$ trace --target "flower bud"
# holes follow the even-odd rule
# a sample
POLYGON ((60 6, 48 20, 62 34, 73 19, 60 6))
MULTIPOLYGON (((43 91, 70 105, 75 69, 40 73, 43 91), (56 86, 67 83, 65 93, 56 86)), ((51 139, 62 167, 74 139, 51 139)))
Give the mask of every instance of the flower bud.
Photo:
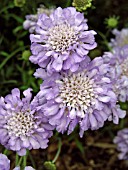
POLYGON ((26 0, 14 0, 14 5, 17 7, 23 7, 26 2, 26 0))
POLYGON ((88 8, 92 6, 91 2, 93 1, 91 0, 73 0, 73 1, 72 5, 79 11, 84 11, 88 8))
POLYGON ((23 61, 24 60, 28 60, 31 54, 30 50, 27 50, 23 51, 22 56, 23 61))
POLYGON ((113 16, 105 19, 105 24, 106 24, 108 28, 116 28, 118 24, 119 17, 117 16, 113 16))
POLYGON ((49 161, 48 161, 44 163, 44 168, 45 166, 46 170, 56 170, 56 168, 55 164, 49 161))

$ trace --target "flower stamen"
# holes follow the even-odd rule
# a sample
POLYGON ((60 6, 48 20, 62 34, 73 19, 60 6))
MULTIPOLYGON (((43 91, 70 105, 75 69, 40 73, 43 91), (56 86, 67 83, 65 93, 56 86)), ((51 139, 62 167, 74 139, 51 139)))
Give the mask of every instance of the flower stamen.
POLYGON ((128 77, 128 58, 126 58, 120 66, 121 66, 122 71, 122 75, 128 77))
POLYGON ((65 77, 60 80, 62 81, 57 81, 58 84, 59 82, 59 89, 60 93, 59 94, 62 100, 62 103, 66 106, 68 106, 77 110, 84 111, 88 110, 91 107, 89 106, 95 105, 95 99, 96 97, 94 88, 95 86, 93 79, 91 79, 86 75, 81 75, 84 73, 80 73, 76 74, 73 74, 73 75, 69 77, 65 77))
POLYGON ((19 137, 22 135, 28 135, 28 133, 30 133, 33 128, 35 123, 34 124, 34 119, 33 115, 29 114, 31 113, 26 113, 20 112, 17 114, 13 113, 15 114, 7 120, 7 123, 6 128, 8 129, 9 135, 13 135, 19 137))
POLYGON ((57 52, 62 52, 66 50, 72 45, 75 43, 76 43, 77 39, 78 39, 75 31, 74 28, 67 24, 60 24, 62 25, 58 25, 49 29, 49 35, 48 42, 54 51, 55 50, 57 52))

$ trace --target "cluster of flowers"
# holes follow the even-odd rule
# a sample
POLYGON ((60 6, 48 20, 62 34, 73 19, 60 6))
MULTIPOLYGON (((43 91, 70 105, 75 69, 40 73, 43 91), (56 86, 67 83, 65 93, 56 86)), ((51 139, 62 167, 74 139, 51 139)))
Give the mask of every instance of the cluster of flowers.
POLYGON ((39 67, 34 74, 35 77, 43 79, 43 83, 41 84, 40 89, 36 96, 32 99, 31 89, 28 89, 23 92, 24 97, 20 99, 20 91, 16 88, 12 90, 11 94, 0 98, 0 143, 8 149, 15 151, 22 156, 26 154, 26 149, 37 149, 41 148, 45 149, 47 147, 48 139, 52 136, 52 132, 55 128, 59 132, 63 133, 67 131, 69 135, 79 124, 80 134, 81 138, 87 129, 96 130, 103 126, 106 120, 112 121, 117 125, 119 122, 119 118, 124 118, 126 114, 125 111, 121 110, 118 104, 118 100, 124 101, 127 100, 126 92, 128 85, 128 70, 127 47, 123 45, 123 48, 114 48, 113 53, 107 53, 102 57, 97 57, 91 61, 88 55, 89 51, 93 49, 97 46, 94 36, 96 32, 88 29, 87 21, 82 13, 76 11, 75 7, 70 7, 63 9, 59 7, 50 14, 42 13, 40 9, 38 14, 34 16, 36 20, 33 20, 31 14, 24 23, 24 27, 34 34, 30 34, 32 56, 30 58, 31 62, 39 65, 39 67))
POLYGON ((38 78, 42 78, 43 82, 40 87, 40 91, 35 97, 35 105, 42 110, 42 112, 48 119, 50 124, 54 126, 58 132, 64 133, 66 131, 70 134, 78 124, 80 128, 80 135, 82 138, 84 131, 90 129, 95 130, 103 126, 106 120, 111 120, 118 125, 119 118, 123 118, 126 113, 120 109, 119 105, 116 105, 118 97, 113 88, 114 81, 108 74, 110 67, 110 63, 106 63, 104 60, 104 57, 98 57, 91 61, 88 55, 89 51, 95 48, 96 44, 94 36, 96 32, 92 30, 88 30, 87 20, 85 19, 83 14, 79 12, 76 12, 76 9, 72 7, 69 7, 64 9, 58 8, 49 16, 44 14, 40 14, 36 25, 35 34, 30 34, 32 56, 30 57, 30 61, 41 66, 36 71, 34 75, 38 78))
MULTIPOLYGON (((128 101, 128 29, 126 28, 125 28, 120 31, 119 31, 116 29, 113 30, 113 34, 115 35, 115 39, 112 39, 110 45, 112 48, 112 52, 109 52, 105 53, 104 58, 106 63, 108 63, 109 62, 111 67, 107 75, 113 79, 113 88, 117 96, 119 101, 125 102, 128 101)), ((117 135, 114 139, 114 143, 117 144, 117 148, 120 152, 119 156, 118 154, 119 159, 127 159, 128 161, 128 128, 127 128, 120 130, 117 135)))

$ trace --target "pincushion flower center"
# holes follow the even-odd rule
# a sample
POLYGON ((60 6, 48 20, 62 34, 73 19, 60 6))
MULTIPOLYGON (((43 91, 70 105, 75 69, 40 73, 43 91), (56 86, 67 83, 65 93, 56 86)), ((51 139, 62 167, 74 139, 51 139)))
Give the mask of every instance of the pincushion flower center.
POLYGON ((89 77, 85 75, 82 74, 84 73, 77 73, 79 74, 74 74, 70 77, 65 77, 60 81, 56 81, 60 84, 59 89, 60 93, 59 94, 62 100, 63 104, 72 108, 75 108, 77 110, 84 110, 84 111, 90 108, 90 106, 95 104, 95 100, 96 96, 94 92, 94 85, 95 87, 94 81, 93 79, 89 79, 89 77))
POLYGON ((122 40, 123 41, 119 41, 119 44, 117 44, 121 47, 123 47, 123 46, 128 44, 128 35, 126 35, 122 38, 124 39, 119 38, 121 37, 118 38, 122 40))
POLYGON ((126 58, 121 65, 122 73, 123 76, 127 76, 128 78, 128 58, 126 58))
POLYGON ((53 27, 49 29, 49 35, 48 42, 53 50, 57 52, 62 52, 66 50, 77 41, 77 35, 74 29, 74 28, 67 24, 60 24, 62 25, 58 25, 53 27))
POLYGON ((11 117, 7 120, 7 124, 6 128, 8 129, 9 135, 14 135, 18 137, 23 135, 27 135, 33 128, 35 123, 34 122, 34 118, 32 114, 31 116, 31 114, 27 112, 27 113, 20 112, 20 113, 12 115, 12 117, 11 117))

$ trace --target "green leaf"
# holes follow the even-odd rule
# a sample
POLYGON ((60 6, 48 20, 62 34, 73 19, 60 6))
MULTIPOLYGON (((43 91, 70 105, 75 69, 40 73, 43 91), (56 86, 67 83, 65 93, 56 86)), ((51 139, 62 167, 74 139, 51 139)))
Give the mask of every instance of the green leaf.
POLYGON ((9 54, 7 52, 3 51, 2 52, 1 50, 0 55, 2 55, 6 57, 8 57, 9 54))
POLYGON ((18 26, 14 29, 13 30, 13 34, 15 34, 20 31, 23 30, 23 26, 21 25, 19 26, 18 26))
POLYGON ((127 110, 128 108, 128 103, 126 102, 120 102, 120 106, 122 110, 127 110))
POLYGON ((24 20, 25 19, 21 18, 18 16, 14 14, 10 14, 9 16, 16 20, 18 22, 22 24, 24 20))
POLYGON ((84 153, 84 148, 81 142, 76 138, 75 137, 75 141, 78 148, 83 155, 84 153))

